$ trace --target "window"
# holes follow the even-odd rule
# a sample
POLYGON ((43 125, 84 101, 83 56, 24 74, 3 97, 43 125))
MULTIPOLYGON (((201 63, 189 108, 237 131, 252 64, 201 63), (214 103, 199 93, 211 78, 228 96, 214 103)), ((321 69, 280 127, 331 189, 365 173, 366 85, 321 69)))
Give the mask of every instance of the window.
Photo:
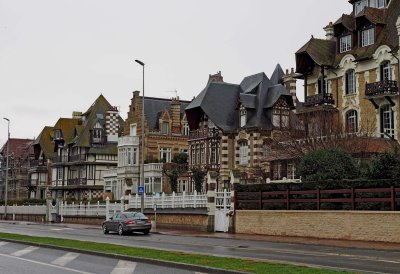
POLYGON ((295 178, 295 174, 296 170, 295 165, 294 163, 288 163, 287 166, 287 179, 292 180, 296 179, 295 178))
POLYGON ((131 148, 128 148, 127 151, 127 164, 130 165, 131 165, 132 161, 131 160, 131 152, 132 154, 131 148))
POLYGON ((363 47, 368 46, 374 44, 375 40, 375 30, 373 27, 365 30, 361 31, 361 46, 363 47))
POLYGON ((378 8, 384 8, 386 5, 385 0, 375 0, 375 7, 378 8))
POLYGON ((289 126, 289 109, 279 108, 274 108, 273 111, 273 125, 278 128, 288 128, 289 126))
POLYGON ((380 73, 381 81, 392 80, 393 80, 393 70, 391 65, 389 61, 386 61, 382 63, 380 67, 380 73))
POLYGON ((182 132, 183 130, 182 134, 186 136, 188 136, 190 131, 189 125, 188 123, 184 123, 183 125, 182 132))
POLYGON ((381 137, 386 138, 390 138, 394 137, 394 114, 392 109, 390 105, 386 105, 381 108, 380 112, 381 118, 380 116, 381 128, 381 137))
POLYGON ((325 94, 329 93, 329 83, 327 79, 325 78, 320 77, 318 80, 318 94, 320 94, 325 93, 325 94))
POLYGON ((216 142, 212 142, 211 145, 210 162, 212 164, 217 164, 218 162, 218 146, 216 142))
POLYGON ((368 7, 368 1, 370 0, 362 0, 357 2, 356 2, 354 6, 355 8, 355 13, 356 15, 360 13, 367 5, 368 7))
POLYGON ((56 129, 55 131, 55 135, 54 139, 57 140, 61 140, 62 138, 62 133, 60 129, 56 129))
POLYGON ((340 53, 346 52, 351 50, 352 48, 352 36, 350 35, 345 35, 347 36, 342 36, 340 39, 340 53))
POLYGON ((346 95, 351 94, 357 93, 356 92, 356 83, 355 72, 354 70, 350 70, 346 72, 345 77, 345 87, 346 95))
POLYGON ((92 139, 93 143, 102 143, 103 139, 103 129, 99 128, 94 128, 93 131, 93 137, 92 139))
POLYGON ((130 136, 137 136, 137 125, 135 124, 131 124, 130 127, 130 136))
POLYGON ((160 160, 162 160, 166 162, 166 163, 170 163, 171 161, 171 148, 160 148, 160 160))
POLYGON ((133 148, 132 159, 133 166, 134 164, 135 166, 138 162, 137 157, 138 159, 138 150, 137 148, 133 148))
POLYGON ((357 111, 353 110, 350 110, 346 115, 346 128, 348 133, 354 133, 358 132, 358 118, 357 111))
POLYGON ((163 122, 162 125, 162 134, 168 135, 169 133, 169 123, 167 122, 163 122))
POLYGON ((279 163, 274 163, 273 166, 273 175, 272 173, 273 180, 277 180, 281 179, 281 163, 277 162, 279 163))
POLYGON ((63 179, 63 168, 57 168, 57 179, 58 181, 62 181, 63 179))
POLYGON ((241 165, 247 165, 248 163, 248 145, 247 141, 242 141, 244 142, 240 142, 239 147, 240 145, 240 149, 239 153, 240 157, 239 161, 241 165))
POLYGON ((242 108, 240 111, 240 127, 244 127, 247 123, 247 113, 246 109, 242 108))

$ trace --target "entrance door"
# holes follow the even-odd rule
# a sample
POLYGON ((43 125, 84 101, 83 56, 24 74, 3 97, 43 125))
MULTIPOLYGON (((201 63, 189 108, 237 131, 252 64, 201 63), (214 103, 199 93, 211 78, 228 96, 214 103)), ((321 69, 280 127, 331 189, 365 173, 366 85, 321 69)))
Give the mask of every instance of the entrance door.
POLYGON ((226 189, 222 192, 216 192, 216 196, 215 203, 216 201, 215 218, 215 222, 214 220, 215 225, 214 230, 217 232, 228 232, 229 226, 229 214, 231 207, 231 194, 230 190, 229 193, 226 189))

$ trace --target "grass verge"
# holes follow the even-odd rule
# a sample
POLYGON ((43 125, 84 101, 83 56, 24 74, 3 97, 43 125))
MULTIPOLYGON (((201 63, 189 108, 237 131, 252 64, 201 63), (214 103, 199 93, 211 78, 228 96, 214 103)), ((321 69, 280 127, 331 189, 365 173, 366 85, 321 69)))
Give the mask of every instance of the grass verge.
POLYGON ((202 266, 253 273, 288 273, 315 274, 322 273, 326 274, 333 273, 340 273, 335 271, 330 270, 289 265, 262 262, 258 261, 238 259, 234 258, 221 257, 170 251, 165 251, 143 248, 129 247, 120 245, 74 240, 20 235, 16 234, 0 233, 0 239, 7 240, 14 240, 23 241, 27 243, 45 244, 58 247, 71 248, 87 251, 92 251, 104 253, 136 257, 153 259, 202 266))

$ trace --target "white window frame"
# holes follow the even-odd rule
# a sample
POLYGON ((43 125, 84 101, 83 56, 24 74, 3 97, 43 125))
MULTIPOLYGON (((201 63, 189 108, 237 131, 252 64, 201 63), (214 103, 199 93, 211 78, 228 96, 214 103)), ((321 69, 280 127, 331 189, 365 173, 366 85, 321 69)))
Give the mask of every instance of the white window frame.
POLYGON ((375 8, 379 8, 379 9, 381 8, 385 8, 386 6, 386 0, 375 0, 375 8))
POLYGON ((136 123, 134 124, 130 124, 130 136, 137 136, 137 125, 136 123))
POLYGON ((188 123, 184 123, 182 129, 182 134, 186 136, 188 136, 190 131, 189 125, 188 123))
POLYGON ((369 0, 361 0, 359 1, 354 4, 355 6, 355 13, 356 15, 360 13, 364 8, 368 6, 368 4, 369 0))
POLYGON ((346 117, 346 121, 347 131, 350 133, 357 133, 358 131, 358 114, 356 110, 351 110, 347 112, 346 117))
POLYGON ((166 163, 170 163, 171 161, 171 150, 172 152, 171 148, 160 148, 160 162, 164 158, 166 163))
POLYGON ((391 106, 388 104, 389 105, 382 106, 381 109, 381 118, 380 116, 381 121, 381 125, 382 127, 381 132, 384 138, 394 137, 394 121, 393 117, 394 117, 393 111, 391 106))
POLYGON ((296 167, 294 163, 288 163, 287 166, 287 179, 292 180, 294 180, 296 175, 296 167))
POLYGON ((249 149, 248 148, 248 143, 247 141, 243 141, 239 143, 239 148, 240 146, 239 153, 239 161, 240 165, 247 165, 249 161, 248 153, 249 149))
POLYGON ((350 34, 340 37, 340 53, 346 52, 351 50, 352 48, 352 36, 353 35, 350 34))
POLYGON ((383 62, 381 67, 383 71, 382 70, 383 79, 381 79, 381 81, 388 80, 393 80, 393 68, 389 61, 384 61, 386 62, 383 62))
POLYGON ((241 109, 240 112, 240 127, 242 127, 246 126, 247 122, 247 113, 246 109, 241 109))
POLYGON ((356 94, 356 77, 355 72, 352 68, 351 70, 348 70, 345 75, 345 89, 346 95, 356 94))
POLYGON ((169 134, 169 122, 162 122, 162 134, 167 135, 169 134))
POLYGON ((361 47, 365 47, 371 45, 373 45, 375 42, 375 29, 376 28, 372 27, 361 31, 361 47))

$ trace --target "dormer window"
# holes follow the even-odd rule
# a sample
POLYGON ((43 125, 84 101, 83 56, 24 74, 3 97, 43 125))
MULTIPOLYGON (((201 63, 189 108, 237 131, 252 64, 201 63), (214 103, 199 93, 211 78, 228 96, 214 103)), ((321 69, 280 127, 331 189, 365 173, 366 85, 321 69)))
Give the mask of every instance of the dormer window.
POLYGON ((376 28, 372 27, 361 31, 361 46, 364 47, 371 45, 375 43, 375 29, 376 28))
POLYGON ((358 1, 354 4, 355 12, 356 15, 360 13, 364 8, 368 6, 368 4, 369 0, 362 0, 358 1))
POLYGON ((352 48, 352 37, 350 33, 349 35, 347 35, 340 37, 340 53, 346 52, 351 50, 352 48))
POLYGON ((102 128, 93 128, 92 142, 97 144, 102 143, 104 138, 103 139, 104 135, 103 130, 102 128))
POLYGON ((57 140, 62 140, 63 138, 62 137, 62 133, 60 129, 56 129, 55 132, 55 134, 54 139, 57 140))
MULTIPOLYGON (((385 8, 386 6, 386 0, 375 0, 375 4, 375 7, 378 8, 385 8)), ((373 1, 374 1, 374 0, 371 0, 373 1)))
POLYGON ((169 134, 169 123, 167 122, 163 122, 162 125, 162 134, 167 135, 169 134))
POLYGON ((241 108, 240 113, 240 127, 244 127, 247 123, 247 112, 245 108, 241 108))

